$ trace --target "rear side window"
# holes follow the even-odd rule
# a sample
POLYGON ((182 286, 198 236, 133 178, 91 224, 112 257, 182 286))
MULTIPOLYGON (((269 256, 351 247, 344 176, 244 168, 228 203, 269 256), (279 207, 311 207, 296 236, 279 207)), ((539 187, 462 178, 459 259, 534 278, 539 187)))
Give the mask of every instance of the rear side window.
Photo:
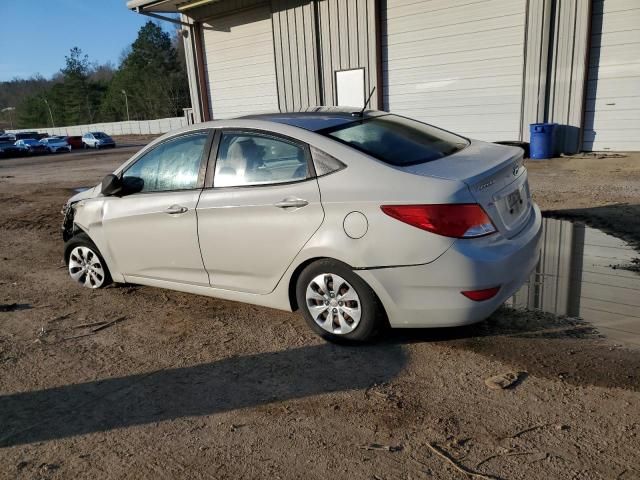
POLYGON ((394 115, 386 115, 378 117, 370 118, 318 132, 372 156, 386 163, 397 166, 408 166, 440 159, 452 154, 466 147, 469 142, 464 138, 429 125, 410 119, 394 115))
POLYGON ((346 165, 332 156, 314 147, 311 147, 311 152, 315 170, 317 177, 322 176, 342 169, 346 167, 346 165))

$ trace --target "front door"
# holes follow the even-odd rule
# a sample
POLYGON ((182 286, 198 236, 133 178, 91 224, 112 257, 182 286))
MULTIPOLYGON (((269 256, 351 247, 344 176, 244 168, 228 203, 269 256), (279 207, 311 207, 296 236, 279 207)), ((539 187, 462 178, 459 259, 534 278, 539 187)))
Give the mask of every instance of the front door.
POLYGON ((204 179, 204 168, 210 142, 208 131, 201 131, 168 139, 145 154, 125 170, 122 175, 123 182, 142 182, 142 191, 121 197, 110 197, 105 200, 103 220, 106 241, 112 257, 116 263, 116 270, 121 272, 128 281, 143 283, 145 279, 160 280, 199 285, 209 285, 208 276, 203 265, 198 243, 196 208, 204 179))
POLYGON ((212 287, 259 294, 266 294, 274 290, 280 279, 301 249, 320 226, 324 217, 318 184, 312 172, 308 146, 280 137, 255 132, 223 131, 219 143, 212 188, 204 189, 197 208, 201 253, 212 287))

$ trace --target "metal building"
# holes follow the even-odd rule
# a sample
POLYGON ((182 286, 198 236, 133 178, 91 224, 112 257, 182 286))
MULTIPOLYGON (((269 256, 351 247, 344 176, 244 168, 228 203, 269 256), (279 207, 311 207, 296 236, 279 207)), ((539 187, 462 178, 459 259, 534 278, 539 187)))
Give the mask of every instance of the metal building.
POLYGON ((528 125, 539 121, 559 123, 558 150, 569 154, 581 150, 640 150, 640 0, 191 0, 129 0, 128 8, 149 16, 166 18, 168 13, 179 13, 186 45, 191 96, 196 122, 265 111, 294 111, 317 105, 362 106, 373 86, 377 89, 370 106, 411 116, 480 140, 529 140, 528 125))

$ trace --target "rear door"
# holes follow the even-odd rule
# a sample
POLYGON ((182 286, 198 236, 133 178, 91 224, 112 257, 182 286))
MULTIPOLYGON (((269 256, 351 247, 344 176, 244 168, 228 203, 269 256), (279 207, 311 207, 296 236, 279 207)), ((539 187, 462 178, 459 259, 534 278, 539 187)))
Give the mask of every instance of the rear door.
POLYGON ((266 294, 272 291, 297 254, 320 226, 324 217, 318 184, 314 173, 308 146, 291 139, 254 131, 224 130, 218 134, 214 168, 211 164, 208 171, 215 172, 212 179, 208 179, 197 208, 199 238, 203 261, 210 278, 211 287, 260 294, 266 294))

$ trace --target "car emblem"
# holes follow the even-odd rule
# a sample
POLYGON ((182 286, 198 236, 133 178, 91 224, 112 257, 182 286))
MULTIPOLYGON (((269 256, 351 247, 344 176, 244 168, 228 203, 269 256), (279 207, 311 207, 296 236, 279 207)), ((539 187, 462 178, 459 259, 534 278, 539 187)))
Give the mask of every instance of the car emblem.
POLYGON ((517 176, 519 172, 520 167, 521 166, 517 165, 513 168, 512 174, 513 172, 513 176, 517 176))

